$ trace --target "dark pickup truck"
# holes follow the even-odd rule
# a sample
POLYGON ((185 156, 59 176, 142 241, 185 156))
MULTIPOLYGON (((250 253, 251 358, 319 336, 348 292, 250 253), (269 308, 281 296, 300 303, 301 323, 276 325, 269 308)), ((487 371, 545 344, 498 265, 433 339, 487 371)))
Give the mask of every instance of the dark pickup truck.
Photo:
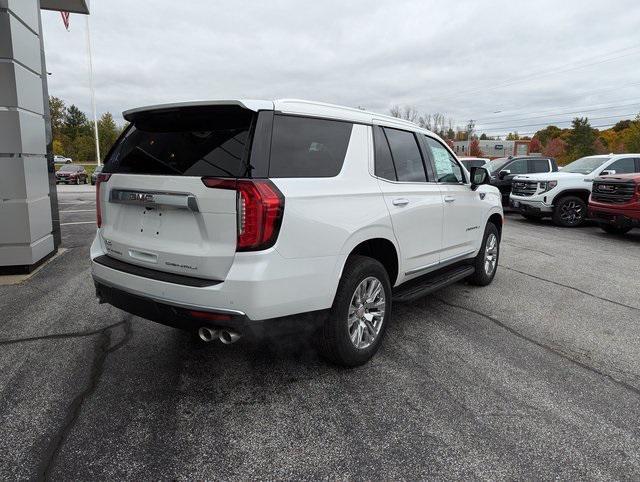
POLYGON ((519 156, 511 156, 509 157, 497 158, 482 166, 488 169, 491 175, 490 183, 498 188, 501 193, 503 206, 509 206, 509 198, 511 191, 513 179, 516 175, 538 173, 555 172, 559 170, 555 158, 547 157, 519 156))

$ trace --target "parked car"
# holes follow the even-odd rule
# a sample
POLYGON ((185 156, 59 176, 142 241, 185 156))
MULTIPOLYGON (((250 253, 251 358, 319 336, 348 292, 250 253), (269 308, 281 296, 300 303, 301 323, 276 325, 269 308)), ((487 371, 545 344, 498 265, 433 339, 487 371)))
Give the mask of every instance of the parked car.
POLYGON ((103 165, 97 165, 91 175, 91 185, 95 185, 98 175, 102 172, 103 168, 103 165))
POLYGON ((57 164, 68 164, 72 163, 72 159, 61 155, 54 155, 54 163, 57 164))
POLYGON ((88 175, 84 167, 80 165, 70 164, 65 164, 56 171, 55 175, 56 179, 56 183, 63 183, 67 184, 71 183, 76 184, 86 184, 88 181, 88 175))
POLYGON ((394 301, 410 301, 463 278, 476 285, 489 285, 496 274, 503 218, 498 189, 490 186, 487 169, 473 168, 470 177, 441 138, 409 122, 355 109, 299 100, 256 101, 235 100, 178 104, 133 109, 122 114, 130 124, 116 143, 97 182, 97 234, 90 251, 91 263, 98 299, 136 315, 198 333, 203 340, 231 343, 247 332, 274 331, 292 321, 296 329, 315 327, 320 351, 333 362, 348 366, 363 364, 377 351, 389 322, 394 301))
POLYGON ((589 217, 598 222, 602 229, 608 233, 615 234, 624 234, 635 227, 640 227, 640 174, 622 174, 597 177, 594 180, 591 195, 589 201, 589 217))
POLYGON ((587 217, 587 208, 592 188, 593 181, 596 177, 607 175, 640 172, 640 154, 611 154, 583 157, 563 167, 562 171, 545 174, 537 174, 518 176, 514 179, 513 189, 510 197, 513 208, 519 211, 525 217, 531 219, 539 219, 543 217, 551 217, 557 226, 573 227, 582 225, 587 217))
POLYGON ((471 157, 458 157, 458 159, 465 167, 469 172, 472 167, 482 167, 491 160, 487 158, 471 157))
POLYGON ((548 157, 537 157, 521 156, 515 157, 512 156, 494 159, 485 165, 491 173, 491 184, 497 187, 501 193, 503 206, 509 206, 509 198, 514 177, 521 174, 534 173, 543 173, 556 172, 558 169, 555 159, 548 157))

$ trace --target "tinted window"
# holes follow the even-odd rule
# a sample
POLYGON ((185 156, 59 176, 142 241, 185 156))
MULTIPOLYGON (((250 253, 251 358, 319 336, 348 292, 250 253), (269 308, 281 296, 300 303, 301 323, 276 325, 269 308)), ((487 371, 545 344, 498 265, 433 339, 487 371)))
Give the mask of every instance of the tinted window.
POLYGON ((518 159, 507 164, 502 170, 509 170, 511 175, 521 174, 525 174, 528 172, 527 159, 518 159))
POLYGON ((396 171, 398 180, 406 182, 425 182, 427 180, 421 155, 417 143, 416 139, 413 133, 390 128, 384 128, 385 133, 391 150, 392 156, 396 171))
POLYGON ((380 127, 374 125, 373 129, 375 153, 375 175, 381 178, 396 181, 397 177, 393 163, 390 148, 384 133, 380 127))
POLYGON ((616 174, 621 174, 632 173, 636 172, 634 158, 626 158, 615 161, 604 169, 607 170, 614 170, 616 174))
POLYGON ((274 117, 274 122, 269 173, 269 177, 332 177, 337 175, 342 168, 349 142, 353 125, 351 123, 302 117, 278 115, 274 117))
POLYGON ((531 159, 527 162, 529 162, 529 172, 532 173, 549 172, 550 168, 549 165, 549 161, 545 159, 531 159))
POLYGON ((465 179, 461 168, 454 157, 450 153, 446 147, 436 140, 428 136, 425 136, 428 145, 433 159, 436 173, 437 182, 456 183, 460 183, 465 181, 465 179))
POLYGON ((484 166, 486 162, 481 160, 461 160, 460 162, 469 170, 473 167, 480 167, 484 166))
POLYGON ((198 176, 249 177, 251 172, 248 162, 249 134, 256 113, 237 106, 216 106, 214 107, 192 107, 139 113, 133 117, 131 126, 113 148, 105 165, 104 172, 198 176))

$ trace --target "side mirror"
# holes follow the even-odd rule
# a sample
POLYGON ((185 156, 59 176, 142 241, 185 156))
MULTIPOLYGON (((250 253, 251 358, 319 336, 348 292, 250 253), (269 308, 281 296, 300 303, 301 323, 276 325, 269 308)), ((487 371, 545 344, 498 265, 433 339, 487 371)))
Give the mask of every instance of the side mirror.
POLYGON ((509 170, 503 170, 501 171, 500 171, 498 176, 500 180, 502 180, 507 176, 511 174, 511 171, 509 170))
POLYGON ((599 174, 602 176, 611 175, 615 175, 616 173, 616 171, 614 170, 604 170, 599 174))
POLYGON ((490 180, 490 173, 486 168, 482 167, 472 167, 470 172, 471 182, 471 187, 474 191, 479 185, 488 184, 490 180))

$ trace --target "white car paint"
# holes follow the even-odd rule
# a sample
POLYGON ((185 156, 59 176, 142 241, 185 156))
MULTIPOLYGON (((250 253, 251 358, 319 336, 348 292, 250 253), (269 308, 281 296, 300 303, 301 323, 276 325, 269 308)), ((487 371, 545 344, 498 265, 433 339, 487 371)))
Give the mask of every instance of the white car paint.
MULTIPOLYGON (((189 287, 130 274, 91 262, 94 279, 109 286, 165 303, 197 309, 244 314, 251 320, 262 320, 328 308, 332 306, 344 264, 352 250, 363 241, 380 237, 392 243, 398 253, 398 278, 391 281, 395 286, 452 262, 472 258, 478 253, 489 217, 495 214, 502 216, 500 193, 494 186, 482 185, 473 191, 465 168, 466 183, 454 185, 433 182, 415 183, 391 182, 375 177, 372 125, 388 126, 427 135, 439 140, 436 135, 409 122, 360 110, 312 102, 286 99, 273 101, 225 101, 203 102, 197 105, 235 104, 254 110, 274 109, 283 113, 350 121, 354 123, 342 170, 335 178, 277 178, 271 180, 285 197, 284 217, 275 246, 262 251, 235 252, 236 220, 235 192, 206 188, 199 177, 113 174, 100 188, 103 222, 91 247, 91 258, 106 255, 137 265, 190 276, 190 266, 198 264, 198 275, 224 281, 209 287, 189 287), (189 193, 196 198, 199 210, 198 215, 164 211, 164 216, 171 216, 171 228, 152 240, 139 234, 140 219, 132 214, 126 205, 109 202, 110 192, 119 189, 151 190, 172 193, 189 193), (408 200, 407 204, 397 204, 398 199, 408 200), (171 266, 162 263, 167 259, 173 260, 171 266)), ((155 232, 167 223, 160 223, 155 212, 143 220, 142 228, 155 232)), ((127 112, 139 112, 156 108, 150 107, 127 112)))

